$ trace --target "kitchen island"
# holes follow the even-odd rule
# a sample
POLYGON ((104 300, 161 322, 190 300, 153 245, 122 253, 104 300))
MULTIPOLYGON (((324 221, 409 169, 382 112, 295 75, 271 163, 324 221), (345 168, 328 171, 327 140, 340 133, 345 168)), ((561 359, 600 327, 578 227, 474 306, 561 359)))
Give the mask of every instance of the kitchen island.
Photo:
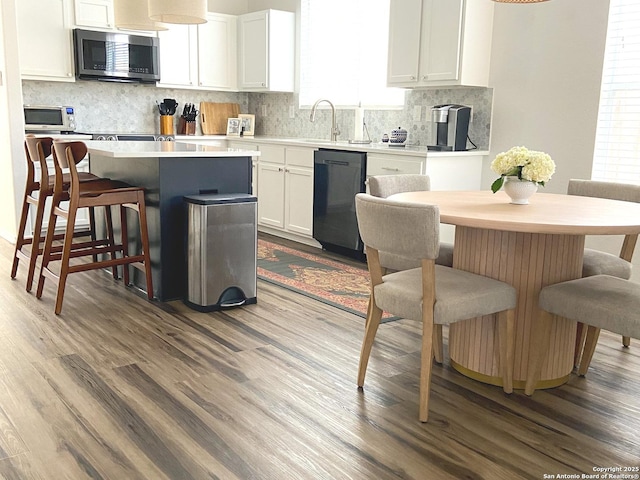
MULTIPOLYGON (((186 290, 186 209, 183 199, 185 195, 212 193, 251 193, 252 167, 252 157, 260 152, 178 142, 130 142, 88 141, 90 171, 97 175, 123 181, 146 189, 146 201, 152 270, 155 297, 162 301, 182 299, 186 290)), ((133 235, 138 229, 133 222, 137 221, 137 217, 132 215, 128 217, 131 250, 138 248, 138 238, 133 235)), ((132 277, 135 285, 145 289, 144 277, 134 269, 132 277)))

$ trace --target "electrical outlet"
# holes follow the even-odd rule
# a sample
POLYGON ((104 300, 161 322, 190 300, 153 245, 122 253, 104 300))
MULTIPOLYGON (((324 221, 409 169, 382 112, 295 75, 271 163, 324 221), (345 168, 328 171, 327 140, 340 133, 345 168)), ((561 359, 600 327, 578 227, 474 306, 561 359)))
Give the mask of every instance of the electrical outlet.
POLYGON ((294 105, 290 105, 289 108, 289 117, 290 119, 294 119, 295 117, 295 107, 294 105))
POLYGON ((261 108, 262 112, 262 116, 265 117, 267 116, 267 107, 266 105, 262 105, 261 108))
POLYGON ((414 112, 413 114, 415 123, 416 122, 421 122, 422 120, 422 106, 418 105, 414 106, 414 112))

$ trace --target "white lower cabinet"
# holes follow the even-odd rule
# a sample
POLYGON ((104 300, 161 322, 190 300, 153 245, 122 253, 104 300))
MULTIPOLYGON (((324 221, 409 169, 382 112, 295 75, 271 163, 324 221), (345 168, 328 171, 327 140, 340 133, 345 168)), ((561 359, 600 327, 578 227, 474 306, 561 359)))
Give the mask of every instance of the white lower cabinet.
POLYGON ((430 175, 431 190, 442 191, 453 191, 476 190, 480 189, 483 154, 474 155, 468 152, 462 152, 458 155, 454 152, 441 153, 429 152, 426 157, 407 155, 368 153, 367 158, 367 177, 382 175, 417 174, 430 175))
POLYGON ((260 150, 261 154, 258 164, 258 224, 264 226, 311 238, 313 226, 313 148, 294 147, 271 145, 261 145, 260 150))
POLYGON ((400 156, 393 154, 381 154, 367 153, 367 177, 381 175, 417 174, 426 174, 425 166, 426 158, 418 156, 400 156))

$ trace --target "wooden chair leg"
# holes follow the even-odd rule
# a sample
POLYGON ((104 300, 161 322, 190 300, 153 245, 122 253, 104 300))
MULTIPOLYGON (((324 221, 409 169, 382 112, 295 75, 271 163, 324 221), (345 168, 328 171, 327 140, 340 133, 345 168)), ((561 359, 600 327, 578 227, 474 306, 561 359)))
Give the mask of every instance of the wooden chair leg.
POLYGON ((41 252, 41 235, 46 199, 44 198, 38 200, 36 208, 36 214, 32 242, 26 285, 26 291, 31 293, 36 266, 36 262, 38 257, 41 252))
POLYGON ((515 339, 515 310, 510 310, 498 313, 499 332, 500 360, 499 359, 503 383, 503 392, 510 394, 513 392, 513 373, 514 361, 515 339))
POLYGON ((29 210, 29 204, 27 200, 27 195, 25 195, 23 201, 23 205, 21 213, 19 228, 17 236, 12 267, 11 274, 11 278, 16 278, 19 261, 18 251, 21 251, 21 248, 27 243, 25 240, 25 234, 26 226, 29 210))
POLYGON ((369 358, 374 340, 382 317, 383 311, 375 305, 375 301, 372 297, 370 313, 366 323, 366 329, 361 349, 357 382, 358 387, 363 387, 369 358))
POLYGON ((443 326, 440 324, 434 324, 433 329, 433 356, 435 361, 439 364, 443 364, 443 326))
POLYGON ((56 209, 59 207, 60 201, 54 198, 51 207, 43 251, 40 271, 36 293, 36 298, 41 298, 43 292, 45 277, 44 272, 48 267, 51 258, 55 233, 55 229, 57 221, 56 209))
MULTIPOLYGON (((129 257, 128 246, 128 228, 127 221, 126 208, 122 205, 120 205, 119 210, 120 210, 121 232, 121 239, 123 259, 129 257)), ((130 282, 129 269, 129 265, 125 264, 126 265, 122 265, 123 269, 123 279, 125 286, 129 286, 130 282)))
POLYGON ((588 326, 587 332, 583 355, 580 364, 578 372, 578 376, 585 376, 587 372, 597 345, 598 340, 600 332, 600 329, 592 326, 588 326))
POLYGON ((143 254, 145 259, 144 260, 145 273, 148 299, 153 300, 153 286, 151 264, 150 248, 146 212, 146 205, 144 199, 144 192, 139 192, 139 200, 138 207, 140 231, 143 254))
POLYGON ((526 383, 525 388, 525 394, 530 396, 534 392, 536 384, 540 377, 543 360, 547 356, 549 345, 550 330, 553 314, 540 309, 537 321, 533 326, 532 336, 530 346, 530 352, 526 383))
MULTIPOLYGON (((89 219, 89 225, 90 223, 89 229, 91 242, 96 242, 97 238, 96 232, 95 209, 94 207, 88 207, 89 219)), ((97 254, 92 255, 92 260, 97 263, 98 259, 97 254)))
POLYGON ((421 351, 421 356, 419 406, 419 422, 428 422, 430 390, 433 352, 433 340, 434 332, 433 315, 431 315, 429 320, 423 320, 422 346, 421 351))
MULTIPOLYGON (((113 248, 116 244, 113 226, 112 214, 110 205, 105 205, 104 208, 106 224, 107 239, 109 247, 113 248)), ((112 266, 112 272, 113 278, 117 280, 119 278, 117 266, 112 266)), ((111 255, 111 259, 114 260, 116 259, 116 252, 112 250, 111 255)), ((97 255, 94 255, 94 262, 97 262, 97 255)))
POLYGON ((622 338, 622 343, 624 347, 630 347, 630 337, 624 336, 622 338))
POLYGON ((74 235, 75 219, 77 209, 70 205, 68 212, 66 230, 61 255, 60 270, 58 284, 55 307, 54 311, 56 315, 59 315, 61 311, 67 279, 69 272, 70 261, 74 235))
POLYGON ((579 365, 581 356, 583 351, 586 334, 586 328, 584 324, 578 321, 577 327, 575 347, 574 354, 574 367, 577 367, 579 365))

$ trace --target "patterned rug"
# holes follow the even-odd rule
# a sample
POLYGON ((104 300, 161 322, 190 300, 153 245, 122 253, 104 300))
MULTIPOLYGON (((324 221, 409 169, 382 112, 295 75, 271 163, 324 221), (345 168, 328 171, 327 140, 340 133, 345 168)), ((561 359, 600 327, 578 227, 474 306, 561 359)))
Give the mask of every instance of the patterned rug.
MULTIPOLYGON (((264 280, 365 318, 366 316, 369 293, 369 274, 367 270, 359 268, 263 240, 258 239, 258 265, 257 272, 260 279, 264 280)), ((382 322, 386 322, 398 319, 388 314, 384 314, 382 322)))

